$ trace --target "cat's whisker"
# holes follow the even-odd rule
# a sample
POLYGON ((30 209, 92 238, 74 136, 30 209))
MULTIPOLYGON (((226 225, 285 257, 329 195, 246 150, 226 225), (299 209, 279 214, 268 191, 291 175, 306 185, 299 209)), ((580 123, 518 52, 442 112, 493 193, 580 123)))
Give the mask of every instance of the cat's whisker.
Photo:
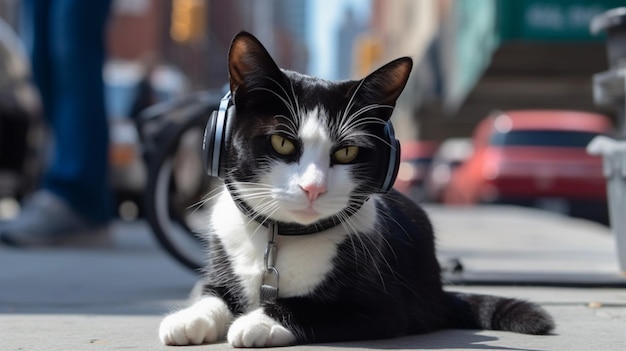
POLYGON ((384 256, 383 252, 379 249, 377 247, 376 243, 367 235, 360 235, 356 229, 356 224, 354 224, 355 219, 354 215, 349 217, 344 215, 343 221, 358 233, 350 236, 352 236, 357 238, 361 248, 366 256, 370 256, 366 263, 372 264, 375 270, 380 281, 380 285, 383 291, 386 291, 386 288, 384 276, 380 268, 377 263, 381 259, 390 267, 384 256), (370 249, 371 246, 377 249, 377 257, 375 257, 373 252, 370 249), (368 245, 364 241, 364 236, 369 242, 373 245, 368 245))
POLYGON ((271 218, 274 214, 276 212, 280 209, 280 205, 276 204, 275 206, 271 207, 271 209, 268 214, 267 214, 263 220, 262 224, 264 225, 270 221, 272 221, 271 218))
POLYGON ((186 207, 187 210, 192 210, 190 216, 196 215, 204 206, 209 204, 212 201, 221 196, 224 190, 223 187, 218 187, 212 190, 205 195, 199 200, 196 202, 191 204, 186 207))
POLYGON ((345 138, 349 136, 353 138, 356 136, 365 136, 374 138, 382 141, 389 145, 389 142, 366 131, 363 127, 372 124, 376 124, 385 125, 387 122, 383 119, 371 116, 370 116, 359 119, 353 120, 348 123, 344 123, 339 126, 337 133, 339 139, 345 138))
POLYGON ((233 196, 242 196, 253 195, 257 193, 270 195, 273 191, 271 189, 261 188, 249 188, 247 189, 239 189, 241 190, 240 192, 238 188, 238 194, 233 194, 233 196))
POLYGON ((283 115, 276 115, 275 117, 279 118, 283 118, 290 122, 289 124, 282 123, 278 123, 277 126, 280 126, 285 127, 286 131, 285 132, 286 135, 295 140, 298 139, 297 127, 295 125, 292 120, 287 117, 283 115))
POLYGON ((270 192, 274 188, 270 185, 258 184, 248 184, 250 185, 239 186, 236 188, 237 192, 241 193, 259 191, 265 191, 270 192))
POLYGON ((292 91, 292 96, 290 96, 283 86, 283 85, 271 77, 267 76, 269 77, 265 77, 277 85, 284 94, 286 98, 289 102, 289 106, 291 110, 293 117, 298 116, 300 111, 298 107, 297 111, 294 107, 295 103, 297 108, 298 106, 299 108, 298 103, 294 90, 293 92, 293 86, 292 82, 290 82, 290 86, 292 91), (293 97, 293 101, 292 102, 291 97, 293 97))
POLYGON ((388 107, 383 105, 368 105, 355 113, 349 116, 347 119, 343 120, 339 127, 340 133, 346 133, 350 130, 354 129, 354 126, 360 125, 372 122, 382 124, 386 124, 387 122, 379 117, 371 116, 359 117, 364 113, 374 109, 388 107))
POLYGON ((294 82, 290 81, 291 94, 293 98, 293 100, 296 106, 297 115, 296 115, 299 121, 302 117, 301 110, 300 106, 299 101, 296 94, 294 88, 293 83, 294 82))
POLYGON ((233 194, 233 197, 242 198, 258 195, 270 196, 272 193, 270 189, 246 189, 242 191, 241 191, 237 194, 233 194))
MULTIPOLYGON (((253 222, 262 224, 258 227, 262 227, 265 223, 280 207, 280 205, 274 201, 267 201, 267 203, 259 204, 255 209, 255 214, 249 218, 249 221, 245 224, 248 225, 253 222), (264 222, 260 222, 261 219, 264 222), (267 212, 269 214, 264 214, 267 212)), ((256 228, 253 234, 257 232, 261 228, 256 228)))
POLYGON ((296 131, 298 130, 298 123, 302 116, 299 101, 296 94, 293 86, 293 82, 290 81, 291 96, 281 84, 274 79, 270 77, 265 77, 274 83, 281 90, 284 95, 284 98, 280 96, 274 92, 275 95, 281 99, 290 112, 293 117, 291 121, 293 126, 293 130, 296 131))
MULTIPOLYGON (((348 239, 350 240, 350 245, 352 248, 352 254, 357 264, 359 263, 359 257, 355 242, 354 235, 348 235, 348 239)), ((348 224, 344 224, 342 220, 342 227, 346 228, 347 225, 348 227, 348 224)), ((347 229, 345 230, 348 231, 347 229)))
POLYGON ((368 132, 355 132, 350 135, 355 136, 366 136, 371 138, 376 139, 382 142, 387 146, 391 148, 395 148, 394 146, 390 144, 388 140, 385 139, 375 135, 368 132))
POLYGON ((255 236, 262 228, 266 228, 266 223, 271 220, 270 219, 273 214, 280 208, 280 204, 274 203, 276 204, 271 204, 265 209, 269 209, 269 214, 265 215, 262 222, 259 221, 261 214, 257 215, 254 219, 260 225, 252 232, 251 237, 255 236))
POLYGON ((346 132, 356 129, 361 126, 363 125, 372 124, 377 124, 384 125, 388 122, 380 118, 372 116, 368 116, 360 119, 354 122, 347 126, 346 132))
POLYGON ((398 221, 390 215, 382 211, 378 210, 377 211, 378 215, 379 215, 397 224, 397 227, 401 229, 405 236, 410 237, 410 235, 398 221))
POLYGON ((352 122, 353 120, 362 114, 368 111, 370 111, 379 108, 383 108, 392 107, 388 105, 374 104, 370 104, 362 107, 360 109, 353 113, 348 114, 352 108, 352 105, 348 105, 344 110, 341 119, 342 120, 342 124, 348 124, 352 122))
POLYGON ((285 106, 289 111, 292 115, 297 116, 293 106, 291 106, 291 103, 283 97, 274 91, 268 88, 261 87, 257 87, 257 88, 250 89, 251 93, 253 91, 264 91, 268 92, 272 94, 282 101, 285 106))
POLYGON ((355 238, 358 237, 358 232, 352 222, 348 220, 349 216, 344 212, 346 211, 342 211, 337 215, 340 219, 341 225, 344 229, 348 235, 349 240, 352 247, 353 255, 357 264, 359 263, 358 255, 358 251, 356 247, 355 238))
POLYGON ((202 197, 201 199, 194 203, 187 206, 187 209, 194 209, 194 213, 202 207, 216 198, 221 195, 224 189, 221 187, 219 187, 212 190, 203 196, 202 197))
POLYGON ((342 115, 342 120, 346 120, 347 115, 350 111, 354 103, 356 95, 361 88, 365 80, 360 80, 359 84, 352 94, 345 109, 342 115))
POLYGON ((273 186, 270 184, 259 183, 253 182, 232 182, 232 186, 233 184, 237 189, 237 191, 244 191, 248 189, 273 189, 273 186))
POLYGON ((363 107, 358 110, 351 115, 350 114, 349 119, 353 119, 357 117, 366 112, 377 109, 381 108, 392 109, 395 107, 390 105, 376 104, 371 104, 363 107))
MULTIPOLYGON (((360 244, 356 242, 357 240, 357 236, 359 235, 348 235, 349 240, 350 242, 350 246, 352 249, 352 256, 356 265, 359 266, 362 261, 365 261, 360 258, 360 252, 362 251, 357 248, 361 246, 360 244)), ((342 220, 342 227, 344 227, 346 231, 350 231, 349 226, 346 222, 342 220)))
POLYGON ((263 188, 248 188, 246 189, 238 189, 237 193, 231 195, 234 197, 241 198, 243 198, 249 196, 260 195, 264 195, 269 196, 273 193, 271 189, 263 188))
MULTIPOLYGON (((394 257, 397 261, 398 258, 392 245, 387 239, 387 234, 383 232, 378 228, 374 228, 373 233, 365 236, 373 245, 372 246, 377 249, 379 256, 387 266, 390 272, 394 272, 390 263, 387 259, 385 254, 380 244, 380 242, 384 243, 387 246, 388 250, 394 257), (374 237, 380 240, 375 242, 374 237)), ((366 219, 362 213, 358 212, 352 216, 353 220, 365 221, 366 219)))
POLYGON ((378 229, 374 229, 373 233, 379 241, 374 242, 372 234, 364 236, 373 244, 372 246, 378 251, 379 257, 389 269, 389 270, 393 275, 393 270, 392 266, 388 260, 382 247, 381 243, 387 246, 388 252, 392 254, 394 259, 398 261, 398 257, 392 245, 387 239, 387 234, 378 229))
POLYGON ((265 200, 258 203, 254 204, 255 212, 257 212, 258 216, 266 216, 265 213, 273 211, 275 207, 279 207, 279 203, 273 199, 266 197, 261 198, 265 200))
POLYGON ((338 129, 340 137, 341 136, 349 135, 351 131, 357 131, 361 127, 370 124, 378 124, 383 125, 387 123, 386 121, 380 118, 372 116, 367 116, 360 119, 354 119, 341 124, 338 129))

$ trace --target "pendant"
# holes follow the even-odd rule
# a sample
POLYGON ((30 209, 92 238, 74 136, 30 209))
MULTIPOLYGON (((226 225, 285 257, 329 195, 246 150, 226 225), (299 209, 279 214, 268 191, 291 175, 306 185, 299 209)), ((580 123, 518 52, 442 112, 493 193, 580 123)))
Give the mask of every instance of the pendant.
POLYGON ((273 223, 269 225, 270 236, 271 237, 267 244, 264 255, 264 269, 262 281, 260 289, 260 300, 261 304, 274 303, 278 297, 279 277, 279 273, 275 266, 277 251, 275 239, 277 234, 277 225, 273 223))

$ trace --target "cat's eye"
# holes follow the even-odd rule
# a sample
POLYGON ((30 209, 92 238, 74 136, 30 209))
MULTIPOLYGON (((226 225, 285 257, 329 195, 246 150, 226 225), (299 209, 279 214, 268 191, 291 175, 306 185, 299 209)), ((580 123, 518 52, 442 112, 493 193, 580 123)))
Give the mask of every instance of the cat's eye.
POLYGON ((274 134, 270 138, 271 144, 274 150, 279 154, 287 156, 293 154, 296 150, 294 143, 287 139, 279 135, 274 134))
POLYGON ((334 158, 336 162, 346 164, 344 163, 349 163, 355 160, 358 154, 359 150, 360 149, 356 146, 348 146, 337 150, 334 154, 334 158))

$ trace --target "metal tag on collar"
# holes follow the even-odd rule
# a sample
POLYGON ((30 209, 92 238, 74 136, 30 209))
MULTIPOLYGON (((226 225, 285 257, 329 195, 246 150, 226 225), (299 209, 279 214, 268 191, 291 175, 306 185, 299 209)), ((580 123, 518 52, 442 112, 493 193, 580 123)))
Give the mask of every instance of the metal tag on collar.
POLYGON ((278 290, 279 274, 275 267, 271 267, 270 269, 265 271, 263 275, 263 280, 262 284, 260 288, 260 300, 261 304, 272 303, 276 302, 278 295, 278 290))
POLYGON ((264 255, 264 269, 260 291, 260 303, 271 303, 275 302, 278 296, 279 278, 279 273, 275 266, 277 251, 275 239, 277 234, 278 226, 274 223, 270 223, 269 228, 271 237, 267 244, 264 255))

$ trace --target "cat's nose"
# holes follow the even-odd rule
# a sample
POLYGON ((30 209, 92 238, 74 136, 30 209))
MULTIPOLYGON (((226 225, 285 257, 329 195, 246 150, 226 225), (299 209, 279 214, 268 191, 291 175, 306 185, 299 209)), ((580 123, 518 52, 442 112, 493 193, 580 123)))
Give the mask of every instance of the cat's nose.
POLYGON ((320 184, 308 183, 310 184, 301 185, 302 190, 306 193, 309 200, 312 201, 316 200, 319 196, 327 191, 326 185, 320 184))

